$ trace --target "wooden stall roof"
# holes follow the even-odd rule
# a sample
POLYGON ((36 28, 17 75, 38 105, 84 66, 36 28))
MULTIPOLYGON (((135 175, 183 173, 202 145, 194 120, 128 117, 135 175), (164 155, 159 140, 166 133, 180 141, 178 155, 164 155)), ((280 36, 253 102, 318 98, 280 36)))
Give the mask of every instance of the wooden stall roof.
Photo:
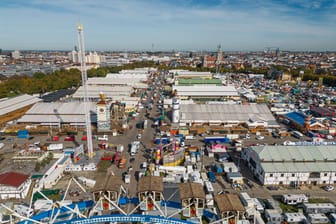
POLYGON ((236 194, 222 194, 220 195, 215 195, 215 200, 217 204, 218 210, 219 208, 220 213, 228 211, 241 211, 241 212, 245 211, 244 207, 240 200, 238 195, 236 194))
POLYGON ((141 178, 138 183, 138 194, 139 192, 154 191, 159 192, 163 192, 163 178, 159 176, 145 176, 141 178))
POLYGON ((205 195, 202 184, 198 183, 182 183, 178 185, 180 186, 179 187, 180 197, 182 200, 185 199, 192 198, 196 198, 205 199, 205 195))
POLYGON ((219 131, 217 130, 224 131, 222 130, 230 131, 231 129, 227 127, 222 126, 218 126, 212 125, 211 127, 210 125, 210 130, 213 131, 219 131))
POLYGON ((106 191, 104 190, 119 192, 121 186, 123 182, 122 183, 122 178, 119 176, 114 176, 110 175, 106 176, 101 175, 96 178, 96 183, 93 189, 92 188, 92 192, 99 191, 106 191))

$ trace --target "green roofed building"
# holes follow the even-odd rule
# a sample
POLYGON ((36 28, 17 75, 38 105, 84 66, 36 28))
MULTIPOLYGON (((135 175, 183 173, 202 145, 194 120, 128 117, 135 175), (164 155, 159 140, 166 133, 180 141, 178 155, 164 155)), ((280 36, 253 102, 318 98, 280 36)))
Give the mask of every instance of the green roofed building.
POLYGON ((182 79, 178 79, 178 85, 183 86, 201 85, 217 85, 221 86, 222 85, 222 81, 219 79, 198 79, 200 78, 194 79, 195 78, 188 79, 184 79, 180 78, 182 79))

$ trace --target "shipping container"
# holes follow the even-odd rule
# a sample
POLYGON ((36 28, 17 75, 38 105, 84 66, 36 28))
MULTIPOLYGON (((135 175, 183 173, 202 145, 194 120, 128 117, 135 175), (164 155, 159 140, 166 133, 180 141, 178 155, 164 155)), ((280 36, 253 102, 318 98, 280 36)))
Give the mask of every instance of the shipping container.
POLYGON ((19 130, 17 134, 18 134, 18 138, 23 138, 28 139, 29 138, 29 134, 28 130, 19 130))
POLYGON ((229 143, 230 141, 230 139, 223 136, 208 136, 210 137, 205 137, 204 143, 205 141, 206 145, 208 143, 229 143))

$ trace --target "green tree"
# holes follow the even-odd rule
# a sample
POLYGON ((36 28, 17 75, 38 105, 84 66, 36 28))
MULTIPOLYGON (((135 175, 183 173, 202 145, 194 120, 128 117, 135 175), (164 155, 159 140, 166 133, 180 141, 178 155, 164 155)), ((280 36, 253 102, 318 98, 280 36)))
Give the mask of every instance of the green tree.
POLYGON ((41 167, 41 164, 38 162, 36 162, 35 167, 34 171, 35 170, 37 172, 39 172, 41 167))

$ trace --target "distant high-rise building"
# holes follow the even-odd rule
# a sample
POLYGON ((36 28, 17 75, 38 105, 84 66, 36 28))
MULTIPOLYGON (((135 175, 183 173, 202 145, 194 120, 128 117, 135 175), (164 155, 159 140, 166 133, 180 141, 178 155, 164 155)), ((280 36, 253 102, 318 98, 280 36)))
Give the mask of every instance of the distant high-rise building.
MULTIPOLYGON (((101 60, 101 56, 96 53, 98 52, 89 52, 89 54, 85 56, 85 62, 91 64, 97 64, 102 63, 100 62, 105 60, 101 60)), ((80 56, 80 52, 78 51, 72 50, 68 55, 69 60, 73 62, 74 63, 80 63, 81 61, 80 56)))
POLYGON ((219 67, 221 63, 222 65, 223 57, 222 52, 221 45, 218 45, 217 47, 217 51, 216 66, 216 73, 220 72, 219 71, 219 67))
POLYGON ((20 59, 21 57, 21 55, 19 51, 18 50, 14 50, 16 51, 11 52, 11 57, 14 59, 20 59))
POLYGON ((221 47, 221 45, 218 45, 217 48, 217 58, 218 64, 221 64, 223 60, 223 55, 221 47))
POLYGON ((80 55, 78 51, 72 50, 74 51, 71 51, 68 55, 69 60, 73 62, 74 63, 80 63, 80 60, 79 55, 80 55))
POLYGON ((95 64, 99 64, 100 62, 100 56, 96 53, 98 52, 90 52, 89 55, 86 56, 86 62, 88 63, 95 64))

